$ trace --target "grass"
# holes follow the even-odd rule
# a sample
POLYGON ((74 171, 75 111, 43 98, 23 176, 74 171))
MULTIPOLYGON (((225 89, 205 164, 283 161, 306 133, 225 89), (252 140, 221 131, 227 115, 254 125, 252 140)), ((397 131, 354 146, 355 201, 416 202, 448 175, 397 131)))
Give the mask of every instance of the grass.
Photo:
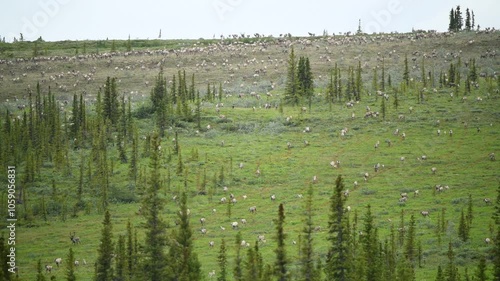
MULTIPOLYGON (((245 218, 249 223, 241 226, 242 239, 253 244, 262 233, 268 241, 260 246, 265 262, 272 264, 274 259, 274 225, 279 203, 284 203, 286 213, 287 253, 292 262, 291 271, 297 271, 298 246, 291 241, 298 241, 303 225, 305 201, 296 195, 305 194, 314 174, 319 178, 314 187, 314 224, 323 228, 314 234, 315 252, 325 259, 327 248, 328 204, 337 175, 341 174, 350 193, 347 203, 361 219, 370 203, 381 240, 387 238, 391 224, 398 226, 402 210, 407 224, 411 215, 415 215, 417 228, 416 237, 421 241, 424 255, 423 267, 417 269, 416 280, 434 280, 438 264, 445 265, 448 241, 452 243, 462 272, 465 266, 472 273, 480 256, 492 257, 492 247, 483 243, 486 237, 493 237, 491 229, 494 207, 483 202, 484 198, 495 198, 500 178, 498 161, 490 161, 487 154, 500 151, 499 92, 489 91, 486 79, 480 79, 480 86, 465 102, 459 97, 450 98, 451 89, 441 89, 436 93, 428 93, 425 102, 419 105, 410 93, 399 94, 400 106, 396 110, 389 101, 386 119, 363 118, 366 106, 380 112, 380 99, 366 91, 360 103, 351 108, 338 104, 329 105, 324 102, 323 90, 318 86, 311 111, 301 113, 300 108, 284 106, 283 111, 262 108, 264 103, 278 103, 283 94, 279 84, 269 97, 261 90, 262 99, 238 98, 237 93, 248 93, 255 87, 261 89, 283 76, 287 54, 279 54, 280 46, 270 45, 267 52, 255 52, 256 60, 266 60, 268 55, 278 59, 276 70, 269 67, 266 76, 253 85, 253 78, 248 78, 259 65, 241 66, 255 55, 248 50, 232 61, 233 66, 240 64, 233 81, 228 78, 231 71, 222 67, 199 69, 194 65, 204 59, 220 62, 225 55, 217 52, 205 57, 199 54, 181 56, 115 57, 110 65, 104 60, 71 62, 63 61, 0 65, 6 78, 0 83, 0 98, 3 106, 16 112, 16 105, 26 101, 26 88, 42 78, 38 72, 44 69, 46 78, 64 71, 65 77, 57 80, 58 84, 72 85, 80 78, 66 73, 73 70, 88 74, 94 64, 97 69, 91 82, 83 82, 66 92, 54 87, 58 101, 70 100, 73 94, 85 90, 89 110, 97 89, 108 74, 120 79, 119 90, 132 97, 135 109, 148 99, 151 86, 145 86, 143 81, 153 81, 158 69, 155 64, 164 57, 167 77, 177 73, 176 63, 182 63, 187 73, 195 72, 200 89, 206 89, 205 81, 231 80, 223 86, 232 96, 224 97, 220 113, 228 118, 222 123, 211 103, 203 103, 202 128, 210 124, 212 129, 198 131, 189 123, 186 127, 169 129, 161 143, 164 149, 162 176, 164 183, 162 193, 167 202, 162 217, 173 228, 178 206, 172 197, 185 189, 182 177, 175 174, 177 156, 167 161, 168 149, 177 130, 184 163, 188 170, 188 190, 195 250, 201 262, 204 276, 218 267, 216 260, 221 239, 226 240, 231 268, 235 253, 235 231, 231 229, 231 222, 245 218), (227 206, 219 203, 219 198, 228 196, 219 185, 212 196, 196 195, 198 179, 206 168, 209 188, 223 166, 225 174, 225 184, 239 201, 231 209, 231 216, 227 216, 227 206), (469 193, 473 197, 474 217, 470 240, 464 243, 456 237, 460 211, 466 208, 469 193), (447 229, 439 245, 435 231, 438 214, 446 208, 447 229), (398 203, 401 191, 410 193, 417 189, 421 195, 411 196, 405 204, 398 203), (200 217, 207 217, 207 235, 200 234, 200 217), (11 70, 15 76, 27 73, 20 83, 7 79, 11 70), (433 191, 436 184, 448 185, 450 189, 440 193, 433 191), (397 128, 407 136, 405 140, 392 134, 397 128), (437 129, 454 132, 453 136, 436 134, 437 129), (328 165, 333 160, 339 160, 341 164, 337 170, 328 165), (378 162, 385 166, 376 174, 372 168, 378 162), (346 126, 349 130, 345 138, 340 137, 340 130, 346 126), (168 169, 172 177, 169 191, 166 182, 168 169), (249 206, 257 206, 257 214, 249 214, 249 206), (420 216, 422 209, 431 212, 429 217, 420 216), (482 96, 484 101, 474 102, 474 96, 482 96), (362 179, 365 172, 371 174, 367 182, 362 179), (191 158, 191 151, 197 149, 198 157, 191 158), (429 157, 425 162, 416 159, 423 155, 429 157), (262 172, 260 178, 254 174, 258 167, 262 172), (215 241, 215 248, 208 248, 209 241, 215 241), (278 198, 274 203, 269 198, 273 193, 278 198), (310 133, 302 132, 307 125, 312 129, 310 133), (437 167, 436 175, 431 174, 431 167, 437 167), (381 144, 377 150, 373 147, 378 140, 381 144), (240 162, 245 164, 242 169, 237 168, 240 162), (285 120, 287 116, 292 116, 290 123, 285 120), (287 142, 294 146, 287 150, 287 142)), ((52 264, 56 257, 66 258, 69 247, 73 247, 76 259, 85 259, 88 265, 77 268, 78 280, 91 280, 103 217, 94 206, 64 221, 58 216, 50 216, 46 222, 38 218, 29 226, 21 222, 17 231, 17 258, 21 280, 34 280, 36 261, 41 258, 42 264, 52 264), (82 244, 72 246, 68 234, 75 231, 82 240, 82 244)), ((406 41, 375 44, 331 47, 332 58, 338 58, 342 67, 356 64, 352 57, 361 54, 371 67, 376 64, 376 53, 396 48, 400 54, 417 50, 430 53, 434 48, 442 55, 463 48, 463 60, 495 45, 495 38, 477 34, 478 50, 459 43, 469 41, 473 34, 460 34, 451 39, 425 40, 417 44, 406 41)), ((127 178, 128 165, 118 163, 116 147, 110 147, 109 154, 114 161, 114 172, 111 178, 111 187, 116 190, 111 206, 114 239, 125 232, 126 223, 130 218, 142 244, 144 218, 136 214, 140 204, 137 197, 132 196, 132 203, 119 202, 127 188, 140 188, 141 182, 135 185, 127 178)), ((58 193, 73 196, 78 174, 79 153, 70 153, 72 176, 61 175, 49 166, 41 170, 41 179, 32 189, 33 197, 50 196, 51 179, 55 177, 58 193)), ((324 84, 327 71, 332 65, 320 61, 321 51, 309 46, 300 55, 310 55, 318 85, 324 84)), ((147 135, 154 127, 150 118, 137 120, 141 135, 147 135)), ((392 81, 398 81, 397 74, 403 63, 401 57, 386 64, 395 74, 392 81)), ((482 69, 498 69, 498 59, 479 62, 482 69)), ((93 202, 92 191, 86 185, 84 192, 86 201, 93 202)), ((371 83, 371 70, 364 73, 365 88, 371 83)), ((139 164, 146 174, 149 160, 144 157, 139 164)), ((61 280, 65 273, 62 267, 52 272, 61 280)), ((447 63, 435 60, 435 69, 445 68, 447 63)), ((46 81, 41 87, 45 90, 55 82, 46 81)), ((417 68, 412 75, 418 78, 419 72, 417 68)), ((33 208, 40 203, 32 201, 33 208)), ((140 150, 145 145, 141 139, 140 150)))

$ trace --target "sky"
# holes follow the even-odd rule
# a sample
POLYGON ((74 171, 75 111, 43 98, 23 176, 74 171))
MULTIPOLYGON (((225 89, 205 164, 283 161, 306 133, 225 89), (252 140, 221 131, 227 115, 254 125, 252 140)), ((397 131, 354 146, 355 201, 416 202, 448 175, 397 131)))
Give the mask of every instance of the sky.
POLYGON ((284 0, 138 0, 4 0, 0 4, 0 10, 4 12, 0 18, 0 36, 9 42, 23 34, 24 40, 35 40, 41 36, 46 41, 75 40, 126 39, 157 39, 161 31, 161 39, 187 39, 210 38, 242 33, 253 36, 254 33, 277 36, 283 33, 290 33, 294 36, 306 36, 310 32, 319 35, 326 31, 330 34, 357 30, 360 19, 363 32, 407 32, 416 29, 447 31, 449 11, 460 4, 465 19, 465 8, 473 9, 476 23, 482 27, 491 27, 500 28, 500 18, 497 13, 500 9, 500 1, 496 0, 357 0, 340 1, 324 0, 310 0, 306 1, 284 0))

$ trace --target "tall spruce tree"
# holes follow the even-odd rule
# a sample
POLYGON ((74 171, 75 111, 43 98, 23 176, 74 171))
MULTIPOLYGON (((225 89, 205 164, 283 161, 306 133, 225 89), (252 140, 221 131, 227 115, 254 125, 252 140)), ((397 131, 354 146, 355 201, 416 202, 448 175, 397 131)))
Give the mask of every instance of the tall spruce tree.
POLYGON ((366 271, 365 280, 369 281, 373 281, 380 280, 381 274, 380 262, 379 255, 379 251, 378 232, 375 226, 374 221, 374 217, 372 214, 370 205, 368 205, 366 213, 363 220, 364 222, 363 234, 361 237, 361 242, 363 250, 363 256, 366 266, 366 271))
POLYGON ((202 279, 201 272, 201 265, 198 259, 197 255, 194 251, 193 240, 193 235, 189 220, 189 210, 187 206, 187 196, 185 192, 182 192, 180 200, 180 209, 178 213, 179 228, 173 232, 171 236, 172 241, 170 244, 169 259, 170 261, 168 271, 168 278, 172 280, 187 281, 194 281, 202 279))
POLYGON ((456 20, 455 16, 456 16, 453 8, 452 8, 449 15, 449 25, 448 30, 451 31, 455 31, 456 29, 456 20))
MULTIPOLYGON (((151 91, 151 96, 152 108, 156 115, 156 123, 161 136, 163 136, 165 128, 167 127, 169 115, 172 113, 171 108, 172 101, 170 99, 167 92, 167 87, 166 80, 163 74, 163 68, 161 67, 159 72, 155 80, 154 88, 151 91)), ((174 82, 175 84, 175 77, 174 82)))
POLYGON ((413 213, 410 218, 408 229, 406 237, 406 242, 404 248, 404 254, 405 258, 409 261, 410 264, 413 268, 415 266, 416 254, 416 243, 415 238, 416 240, 415 233, 416 229, 415 228, 415 219, 413 213))
POLYGON ((109 210, 107 210, 104 217, 102 230, 101 233, 101 238, 98 250, 98 255, 96 263, 95 274, 95 281, 111 281, 113 277, 112 258, 113 260, 114 248, 112 238, 112 227, 110 215, 109 210))
POLYGON ((409 84, 409 73, 408 60, 406 52, 405 54, 404 65, 403 79, 405 82, 407 87, 409 84))
POLYGON ((469 236, 468 223, 464 213, 464 211, 462 208, 458 229, 458 235, 461 240, 465 242, 466 241, 468 240, 469 236))
POLYGON ((288 68, 287 69, 287 78, 285 88, 285 102, 294 105, 298 105, 300 100, 299 89, 299 84, 297 72, 297 64, 295 54, 293 46, 291 49, 289 58, 287 64, 288 68))
POLYGON ((146 189, 142 199, 142 212, 147 220, 145 226, 146 232, 145 243, 143 253, 144 253, 143 264, 143 275, 145 280, 163 280, 165 277, 165 269, 168 263, 164 250, 166 243, 166 237, 165 230, 166 226, 160 215, 164 207, 164 202, 159 193, 161 188, 161 179, 160 170, 161 152, 160 139, 158 133, 154 133, 151 137, 151 143, 150 164, 151 174, 149 178, 149 184, 146 189))
POLYGON ((325 269, 326 276, 328 280, 343 281, 349 280, 349 266, 352 262, 350 258, 349 246, 350 242, 348 221, 347 214, 345 207, 346 198, 344 195, 344 188, 343 178, 339 175, 336 180, 336 183, 330 201, 329 229, 328 239, 331 244, 328 251, 325 269))
POLYGON ((450 242, 448 246, 448 253, 447 251, 448 262, 445 269, 444 273, 445 279, 447 281, 459 281, 460 279, 458 269, 455 263, 455 254, 453 251, 452 243, 450 242))
POLYGON ((236 236, 235 242, 236 244, 236 254, 234 262, 233 274, 234 280, 239 281, 243 280, 243 270, 242 266, 241 249, 241 243, 242 239, 241 232, 238 232, 236 236))
POLYGON ((484 281, 488 280, 486 271, 487 269, 486 260, 484 256, 482 256, 479 260, 475 273, 475 277, 478 279, 473 279, 479 281, 484 281))
POLYGON ((125 281, 126 279, 126 265, 127 259, 125 247, 125 236, 123 235, 119 235, 118 240, 118 242, 116 246, 115 270, 114 271, 115 274, 114 281, 125 281))
POLYGON ((460 5, 457 5, 456 9, 455 10, 455 31, 458 31, 462 30, 463 26, 463 18, 461 10, 460 5))
MULTIPOLYGON (((46 279, 44 273, 43 275, 41 260, 40 258, 37 263, 37 270, 36 281, 45 281, 46 279)), ((2 278, 3 279, 0 279, 1 280, 7 280, 2 278)))
POLYGON ((466 8, 466 12, 465 25, 465 29, 466 31, 470 31, 472 28, 471 19, 471 15, 469 9, 470 8, 466 8))
POLYGON ((126 264, 126 272, 127 280, 133 280, 134 274, 135 276, 135 271, 137 260, 137 256, 135 251, 134 250, 134 242, 133 244, 134 239, 132 229, 132 225, 129 218, 127 222, 127 231, 126 252, 126 257, 127 255, 126 264))
POLYGON ((285 243, 286 235, 284 229, 285 217, 284 208, 283 204, 279 204, 278 219, 275 220, 277 235, 276 234, 277 247, 274 251, 276 255, 275 266, 275 275, 278 281, 284 281, 289 280, 288 263, 286 252, 285 243))
POLYGON ((302 232, 303 234, 303 241, 301 249, 300 262, 300 267, 301 280, 307 281, 318 280, 314 265, 315 261, 314 251, 313 246, 313 234, 314 230, 313 219, 312 220, 313 214, 313 190, 312 185, 309 185, 307 197, 305 205, 305 225, 302 232))
POLYGON ((500 281, 500 185, 498 185, 497 190, 497 196, 495 204, 495 210, 493 214, 493 218, 495 223, 496 228, 496 232, 494 242, 494 247, 493 270, 493 280, 498 281, 500 281))
MULTIPOLYGON (((73 248, 70 248, 68 254, 67 259, 66 257, 67 262, 65 263, 66 265, 66 280, 69 281, 76 281, 75 268, 74 261, 75 263, 74 253, 72 249, 73 248)), ((109 278, 111 279, 105 279, 110 281, 113 279, 109 278)))
POLYGON ((227 263, 228 265, 227 258, 227 251, 224 238, 223 238, 221 242, 219 253, 217 258, 219 267, 219 273, 217 277, 217 281, 227 281, 227 263))

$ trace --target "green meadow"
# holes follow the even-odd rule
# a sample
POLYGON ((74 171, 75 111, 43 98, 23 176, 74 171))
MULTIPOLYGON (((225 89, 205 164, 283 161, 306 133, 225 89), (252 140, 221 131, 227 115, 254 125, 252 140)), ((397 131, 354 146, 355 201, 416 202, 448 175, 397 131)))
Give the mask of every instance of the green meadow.
MULTIPOLYGON (((132 49, 138 52, 168 49, 179 53, 124 55, 126 41, 116 41, 117 55, 101 58, 83 58, 83 42, 40 42, 39 46, 46 56, 69 56, 61 60, 34 60, 30 58, 33 46, 24 41, 21 49, 2 42, 1 58, 14 63, 0 63, 0 110, 3 129, 7 110, 13 115, 7 118, 23 118, 23 111, 17 105, 29 104, 28 92, 39 82, 42 94, 46 94, 50 86, 57 101, 61 103, 61 118, 69 118, 74 95, 83 93, 89 118, 95 118, 95 99, 107 76, 116 77, 119 95, 131 100, 132 113, 139 137, 138 180, 129 177, 129 163, 120 163, 118 147, 111 141, 106 144, 110 168, 108 196, 114 241, 126 233, 126 225, 129 220, 137 234, 139 249, 143 248, 145 219, 140 213, 141 195, 150 178, 149 158, 145 156, 146 137, 156 130, 155 115, 147 112, 151 90, 161 64, 168 80, 180 70, 195 75, 195 86, 204 95, 207 82, 218 88, 221 82, 225 93, 218 101, 204 100, 201 105, 201 129, 193 122, 179 122, 167 127, 161 140, 161 196, 166 204, 160 215, 168 225, 167 234, 175 227, 179 208, 177 199, 182 192, 187 192, 194 246, 205 280, 212 270, 219 272, 217 260, 221 239, 226 240, 230 281, 237 246, 234 241, 238 231, 252 247, 260 234, 264 235, 267 242, 257 242, 265 264, 274 264, 277 208, 283 202, 285 213, 286 248, 291 276, 298 276, 301 235, 305 225, 305 204, 308 186, 313 186, 314 255, 324 262, 330 245, 328 235, 329 205, 337 176, 341 175, 349 193, 346 203, 350 208, 349 217, 352 227, 357 216, 356 232, 362 231, 366 207, 370 204, 381 243, 390 237, 390 229, 408 225, 413 214, 416 224, 415 238, 421 246, 421 261, 415 270, 416 280, 435 280, 438 265, 446 266, 449 242, 453 247, 456 263, 463 278, 465 269, 473 276, 481 257, 486 257, 488 276, 492 276, 494 243, 485 243, 486 238, 494 239, 497 227, 492 219, 500 180, 500 162, 489 157, 492 152, 500 157, 500 84, 497 75, 499 60, 495 57, 480 58, 485 52, 498 51, 498 33, 488 34, 462 33, 448 36, 410 40, 411 34, 390 41, 391 34, 366 36, 368 43, 358 43, 359 37, 339 36, 335 38, 291 38, 297 55, 310 57, 316 86, 310 107, 305 101, 299 106, 284 104, 288 52, 282 43, 272 38, 250 40, 242 43, 228 42, 217 49, 218 40, 132 41, 132 49), (327 102, 326 91, 330 72, 337 61, 343 80, 347 79, 347 66, 356 67, 359 60, 362 66, 362 94, 352 107, 346 105, 347 100, 327 102), (479 77, 477 86, 467 93, 463 84, 456 87, 439 86, 439 72, 447 73, 450 63, 459 64, 463 82, 470 69, 463 64, 474 58, 483 77, 479 77), (382 112, 383 96, 378 95, 372 84, 373 67, 380 77, 382 67, 397 91, 398 105, 394 105, 394 91, 386 90, 385 117, 364 117, 367 110, 382 112), (469 208, 470 197, 473 217, 468 241, 462 241, 457 234, 461 213, 469 208), (408 87, 401 86, 405 53, 409 58, 411 83, 408 87), (432 73, 434 85, 422 86, 421 67, 432 73), (233 204, 221 203, 222 197, 229 199, 231 193, 237 201, 233 204), (176 173, 180 156, 184 164, 183 173, 176 173), (196 45, 205 51, 180 52, 196 45), (175 141, 180 147, 180 155, 174 153, 175 141), (401 193, 408 193, 408 199, 402 203, 401 193), (240 223, 237 231, 230 226, 235 221, 240 223), (93 73, 87 82, 82 76, 87 73, 93 73), (248 211, 251 206, 257 206, 257 213, 248 211), (27 58, 24 62, 14 62, 20 57, 27 58), (382 167, 376 172, 373 167, 379 163, 382 167), (445 231, 438 235, 441 222, 445 231), (206 218, 205 226, 201 225, 200 218, 206 218), (335 168, 331 161, 340 161, 335 168), (205 181, 205 193, 200 191, 205 181), (63 77, 50 79, 62 73, 63 77)), ((90 145, 73 150, 73 140, 67 139, 68 167, 58 171, 52 161, 44 161, 31 184, 26 186, 23 203, 17 205, 16 252, 19 280, 36 280, 36 262, 54 266, 52 273, 43 273, 65 281, 65 260, 71 246, 80 265, 75 268, 77 280, 92 280, 104 215, 85 168, 83 179, 83 196, 86 206, 84 210, 73 211, 79 179, 81 158, 88 159, 91 154, 90 145), (73 246, 69 237, 74 231, 82 242, 73 246), (42 200, 46 201, 47 216, 41 216, 42 200), (54 259, 60 257, 64 260, 60 267, 55 266, 54 259)), ((107 53, 112 43, 87 41, 85 45, 86 55, 107 53)), ((23 160, 16 164, 18 180, 22 181, 27 166, 23 160)), ((1 215, 6 216, 6 188, 2 188, 1 215)), ((1 171, 2 185, 7 185, 6 172, 1 171)), ((131 153, 131 145, 127 144, 127 154, 131 153)), ((1 163, 4 171, 10 163, 1 163)))

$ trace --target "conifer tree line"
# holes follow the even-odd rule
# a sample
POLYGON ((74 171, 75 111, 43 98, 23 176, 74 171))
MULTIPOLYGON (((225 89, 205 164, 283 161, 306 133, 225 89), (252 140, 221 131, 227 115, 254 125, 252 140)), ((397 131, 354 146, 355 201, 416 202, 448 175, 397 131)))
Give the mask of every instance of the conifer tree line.
MULTIPOLYGON (((455 9, 452 8, 450 11, 449 18, 449 25, 448 30, 451 31, 457 32, 463 30, 469 31, 473 30, 476 26, 474 11, 473 10, 469 10, 469 8, 466 8, 465 15, 465 19, 464 19, 460 5, 457 5, 455 9)), ((479 26, 478 24, 478 28, 479 30, 479 26)))

